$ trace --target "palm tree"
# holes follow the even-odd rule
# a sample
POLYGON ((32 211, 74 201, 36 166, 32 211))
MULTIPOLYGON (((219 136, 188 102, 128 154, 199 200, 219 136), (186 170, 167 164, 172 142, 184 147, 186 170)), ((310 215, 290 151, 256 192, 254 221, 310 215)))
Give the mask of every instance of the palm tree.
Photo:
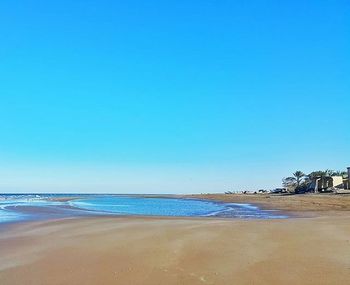
POLYGON ((296 183, 296 185, 298 188, 305 177, 306 176, 304 172, 303 174, 303 172, 299 170, 295 172, 294 171, 293 175, 295 179, 296 183))
POLYGON ((347 176, 347 172, 345 171, 333 171, 332 176, 343 176, 343 177, 347 176))
POLYGON ((306 175, 301 171, 298 170, 293 173, 293 176, 284 178, 283 181, 283 185, 287 188, 292 189, 294 190, 299 188, 304 179, 306 175))

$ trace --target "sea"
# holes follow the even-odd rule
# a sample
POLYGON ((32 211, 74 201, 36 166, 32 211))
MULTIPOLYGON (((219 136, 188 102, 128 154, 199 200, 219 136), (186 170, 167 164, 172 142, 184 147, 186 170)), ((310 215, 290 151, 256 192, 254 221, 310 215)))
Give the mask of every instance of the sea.
POLYGON ((10 223, 31 220, 37 220, 54 219, 85 216, 109 215, 114 216, 149 216, 182 217, 229 218, 244 219, 284 219, 289 217, 286 214, 272 210, 264 210, 254 205, 239 203, 225 203, 206 200, 186 198, 165 197, 161 197, 150 195, 132 195, 92 194, 0 194, 0 223, 10 223), (66 197, 72 197, 72 199, 62 199, 66 197))

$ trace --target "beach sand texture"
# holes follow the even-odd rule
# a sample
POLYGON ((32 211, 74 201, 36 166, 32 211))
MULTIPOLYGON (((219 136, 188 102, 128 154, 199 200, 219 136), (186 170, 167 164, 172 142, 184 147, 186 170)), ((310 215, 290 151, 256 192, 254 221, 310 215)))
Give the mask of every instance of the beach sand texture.
POLYGON ((134 285, 181 284, 256 284, 260 285, 289 284, 350 284, 350 218, 343 213, 329 216, 324 215, 316 218, 301 218, 285 220, 247 220, 175 218, 109 217, 67 219, 67 220, 25 223, 11 226, 0 231, 0 285, 63 285, 130 284, 134 285))

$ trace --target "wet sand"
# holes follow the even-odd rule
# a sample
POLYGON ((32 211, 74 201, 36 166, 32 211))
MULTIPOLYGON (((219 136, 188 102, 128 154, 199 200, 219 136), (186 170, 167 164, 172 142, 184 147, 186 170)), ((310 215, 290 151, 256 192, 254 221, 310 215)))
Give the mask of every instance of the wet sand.
MULTIPOLYGON (((29 285, 84 284, 88 285, 131 284, 135 285, 178 284, 256 284, 260 285, 301 284, 350 284, 350 214, 341 206, 343 202, 321 200, 316 196, 314 202, 323 204, 311 207, 311 199, 303 206, 314 213, 313 218, 294 218, 286 220, 246 220, 199 218, 93 217, 85 217, 47 221, 21 223, 0 228, 0 285, 24 284, 29 285), (338 203, 332 209, 329 203, 338 203)), ((291 211, 292 206, 282 198, 279 203, 291 211)))

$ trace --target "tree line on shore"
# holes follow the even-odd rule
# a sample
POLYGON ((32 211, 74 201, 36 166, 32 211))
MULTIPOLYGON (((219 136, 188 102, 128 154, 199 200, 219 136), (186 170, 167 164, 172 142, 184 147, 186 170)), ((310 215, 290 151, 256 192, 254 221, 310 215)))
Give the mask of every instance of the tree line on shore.
POLYGON ((283 178, 283 186, 290 192, 301 193, 310 192, 315 190, 315 184, 317 180, 322 181, 335 176, 339 176, 346 177, 348 172, 342 171, 336 171, 328 169, 324 171, 314 171, 308 174, 306 174, 300 170, 293 172, 292 176, 283 178))

